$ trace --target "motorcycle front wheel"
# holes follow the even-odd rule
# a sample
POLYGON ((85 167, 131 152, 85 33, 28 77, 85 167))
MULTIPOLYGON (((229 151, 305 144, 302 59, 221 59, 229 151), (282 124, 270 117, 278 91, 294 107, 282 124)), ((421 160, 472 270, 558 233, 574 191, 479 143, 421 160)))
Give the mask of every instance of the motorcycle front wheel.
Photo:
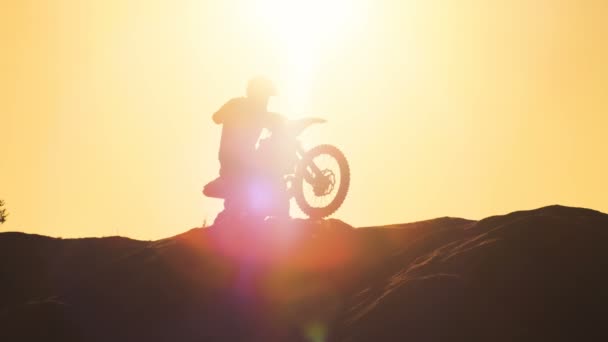
POLYGON ((350 171, 347 159, 339 149, 331 145, 319 145, 306 152, 296 167, 296 171, 292 186, 294 198, 299 208, 312 219, 320 219, 328 216, 334 213, 343 203, 349 190, 350 182, 350 171))

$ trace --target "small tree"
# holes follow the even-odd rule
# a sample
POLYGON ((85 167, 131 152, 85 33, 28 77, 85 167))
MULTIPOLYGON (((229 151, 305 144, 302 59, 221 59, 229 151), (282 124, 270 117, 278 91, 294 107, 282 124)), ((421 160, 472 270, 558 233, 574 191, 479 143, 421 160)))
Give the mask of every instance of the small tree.
POLYGON ((5 208, 3 208, 4 204, 5 204, 3 200, 0 200, 0 224, 4 223, 6 220, 7 215, 8 217, 8 213, 7 213, 5 208))

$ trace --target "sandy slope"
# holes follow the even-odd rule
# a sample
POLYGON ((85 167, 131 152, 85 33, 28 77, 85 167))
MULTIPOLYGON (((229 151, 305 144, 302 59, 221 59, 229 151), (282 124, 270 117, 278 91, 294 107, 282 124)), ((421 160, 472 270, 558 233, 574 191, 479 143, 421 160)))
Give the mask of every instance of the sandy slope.
POLYGON ((335 219, 316 223, 299 220, 259 224, 243 223, 193 230, 172 238, 151 242, 115 238, 63 240, 17 233, 0 233, 0 340, 125 341, 400 341, 476 340, 481 341, 594 340, 608 337, 604 329, 608 314, 608 215, 586 209, 553 206, 474 221, 450 218, 383 227, 353 228, 335 219))

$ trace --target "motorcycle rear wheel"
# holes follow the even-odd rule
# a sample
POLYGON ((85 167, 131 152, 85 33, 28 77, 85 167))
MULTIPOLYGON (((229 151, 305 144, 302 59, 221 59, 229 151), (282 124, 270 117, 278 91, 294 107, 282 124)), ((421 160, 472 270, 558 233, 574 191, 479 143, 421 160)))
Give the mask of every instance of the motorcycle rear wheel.
POLYGON ((350 182, 350 170, 347 159, 344 155, 337 147, 330 145, 319 145, 306 152, 302 159, 297 165, 294 179, 292 185, 293 194, 296 203, 301 210, 312 219, 319 219, 332 215, 343 203, 349 190, 350 182), (320 170, 329 176, 333 177, 334 181, 331 185, 330 192, 320 196, 316 193, 310 198, 306 198, 304 188, 307 184, 312 186, 307 179, 307 174, 310 174, 309 167, 315 159, 324 155, 329 156, 336 164, 339 170, 331 169, 320 170), (315 196, 319 198, 326 196, 335 191, 335 197, 327 204, 320 206, 315 206, 311 203, 315 196), (338 187, 334 188, 335 178, 335 174, 339 174, 340 180, 338 187))

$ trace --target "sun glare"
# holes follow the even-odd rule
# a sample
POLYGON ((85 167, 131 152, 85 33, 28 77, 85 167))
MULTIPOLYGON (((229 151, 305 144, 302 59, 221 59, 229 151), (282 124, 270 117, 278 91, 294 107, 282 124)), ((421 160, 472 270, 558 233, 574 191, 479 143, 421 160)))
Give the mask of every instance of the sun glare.
POLYGON ((252 2, 249 14, 255 25, 269 35, 273 40, 281 59, 279 82, 282 86, 282 93, 285 103, 284 109, 290 114, 300 114, 308 111, 310 90, 315 77, 319 61, 352 29, 357 22, 357 17, 360 12, 360 8, 356 1, 336 0, 310 0, 306 1, 290 0, 262 0, 252 2))

